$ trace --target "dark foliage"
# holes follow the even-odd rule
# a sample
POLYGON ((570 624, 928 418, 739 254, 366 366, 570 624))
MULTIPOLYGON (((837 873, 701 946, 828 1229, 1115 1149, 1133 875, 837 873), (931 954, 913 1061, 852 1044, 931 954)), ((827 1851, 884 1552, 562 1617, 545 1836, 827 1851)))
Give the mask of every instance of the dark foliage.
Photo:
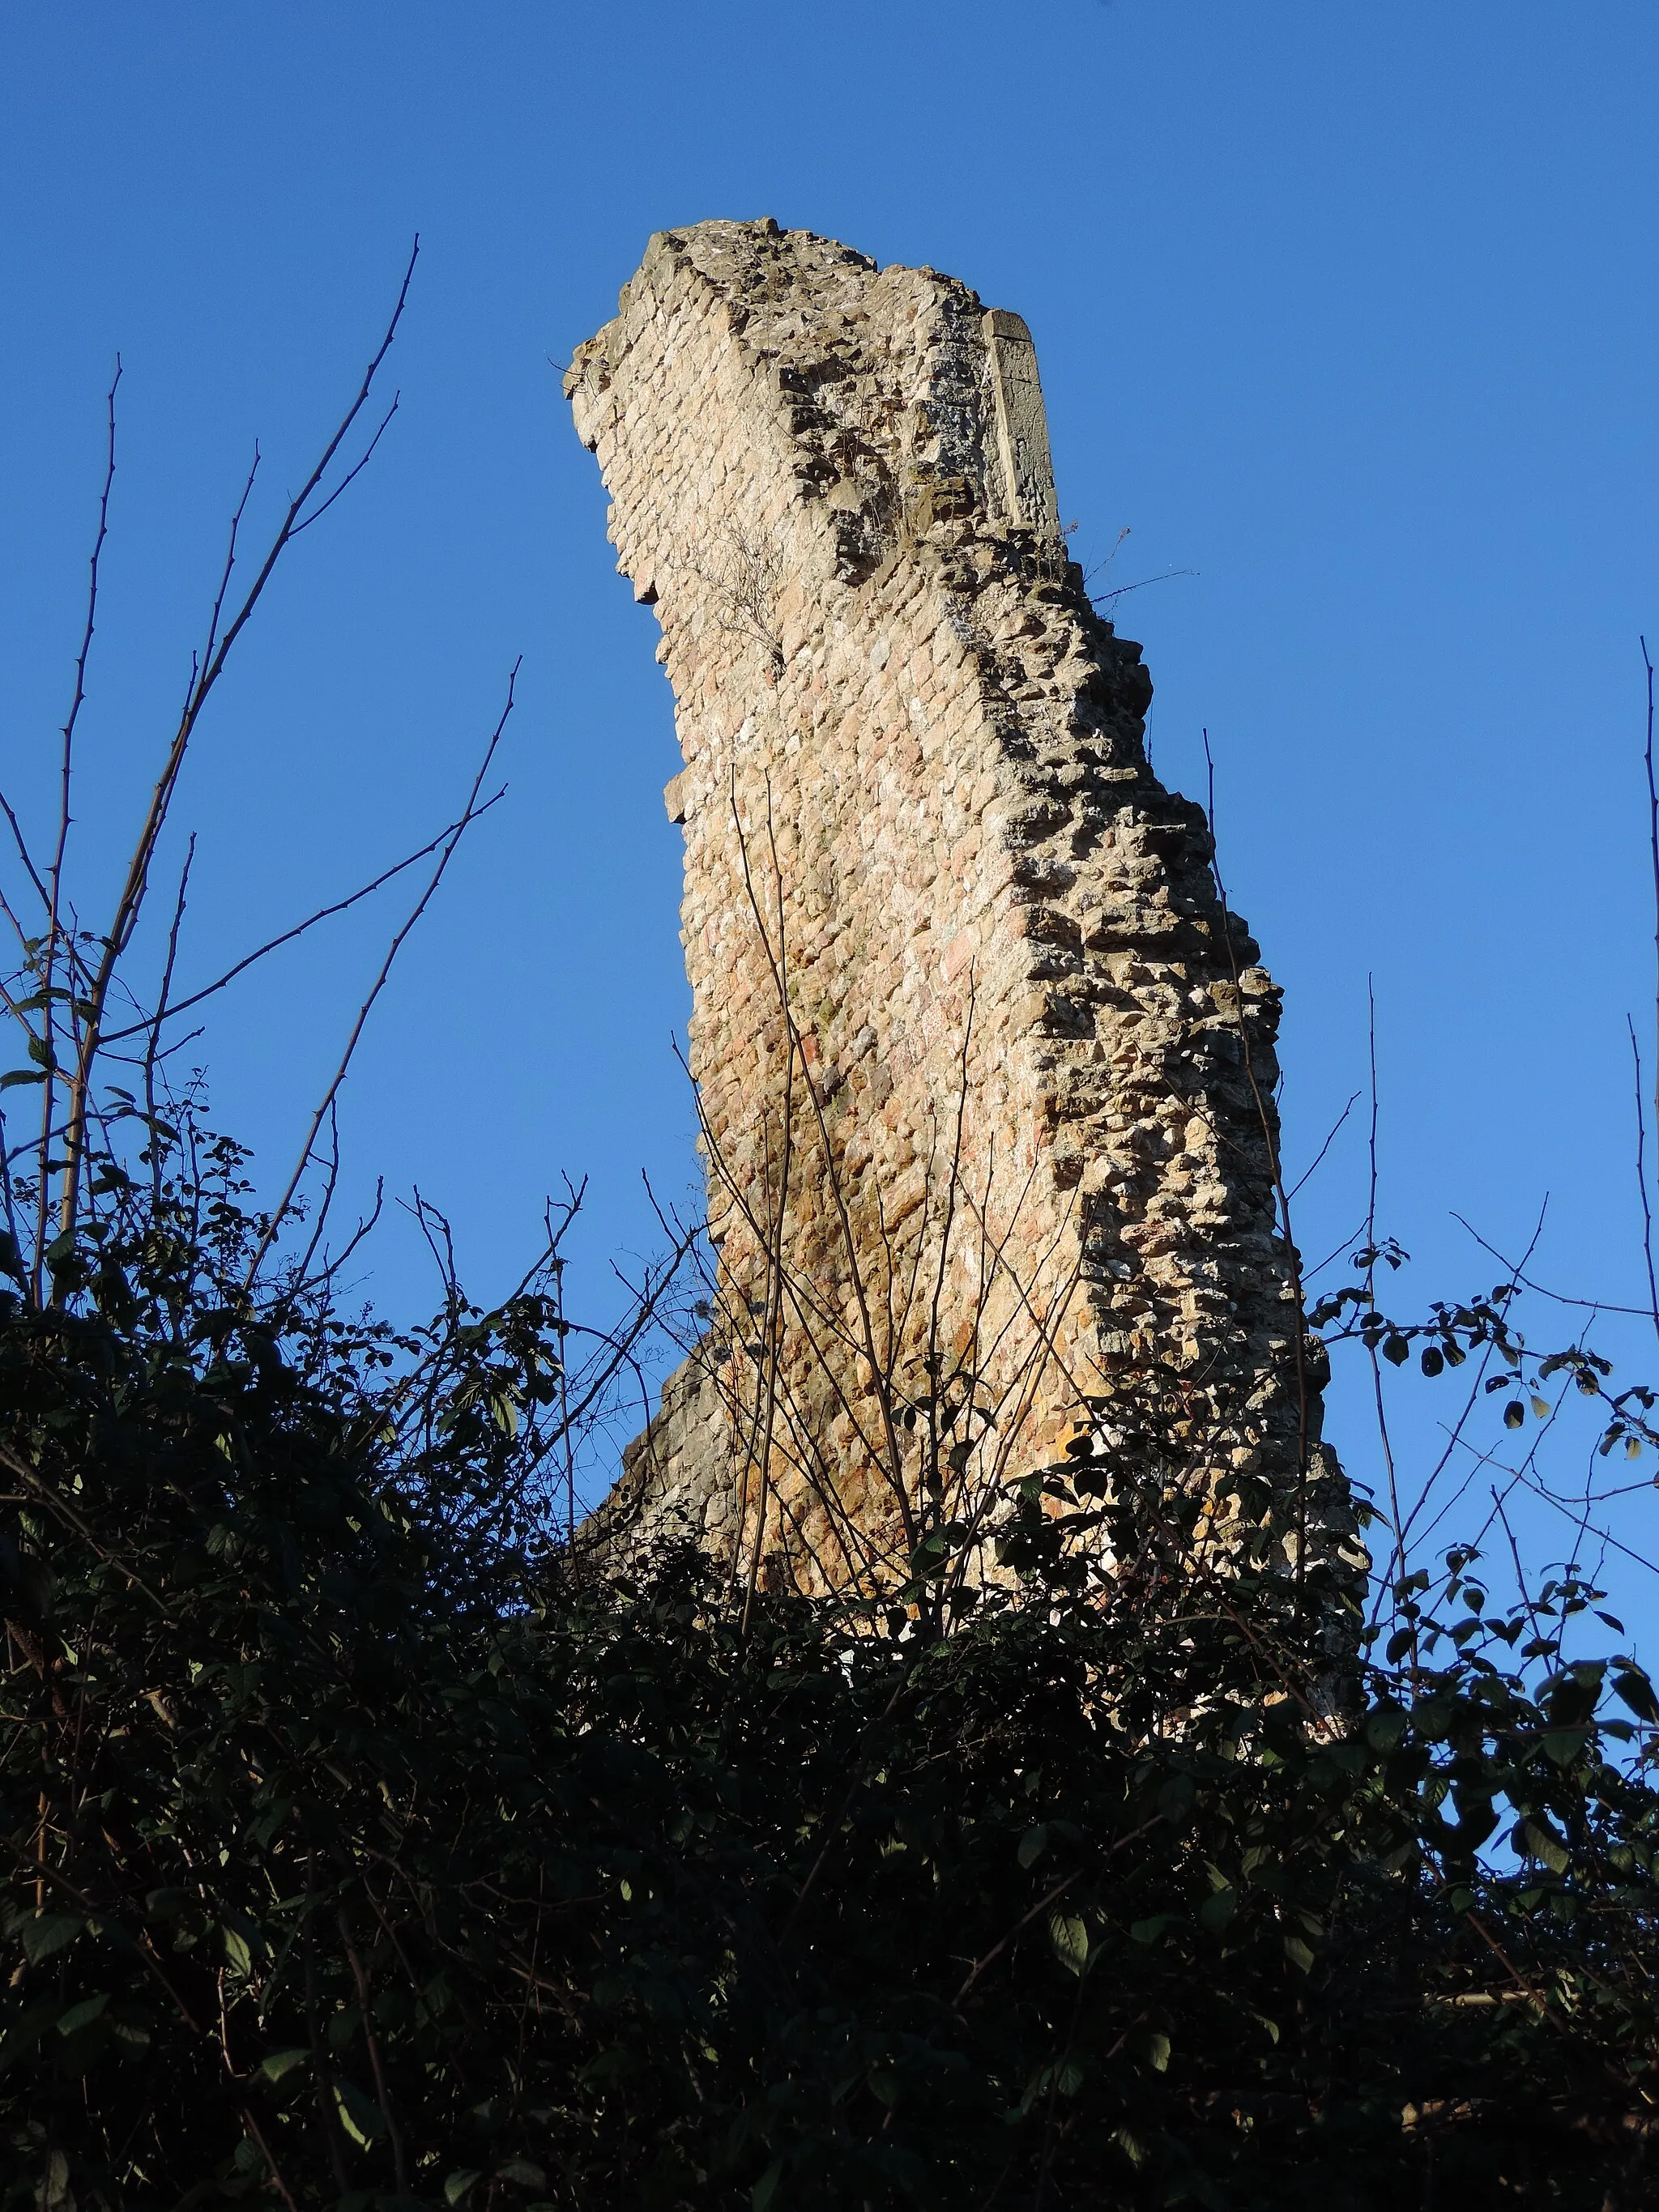
POLYGON ((323 1292, 243 1294, 245 1255, 264 1233, 222 1145, 147 1192, 122 1186, 58 1268, 64 1303, 0 1312, 0 1567, 5 1577, 3 2203, 50 2212, 199 2204, 717 2207, 1637 2205, 1651 2200, 1655 2022, 1649 1971, 1656 1812, 1641 1751, 1653 1693, 1634 1664, 1561 1663, 1560 1632, 1582 1590, 1550 1591, 1526 1619, 1486 1620, 1477 1561, 1454 1553, 1443 1586, 1407 1591, 1419 1633, 1391 1671, 1334 1681, 1281 1576, 1200 1574, 1154 1471, 1107 1507, 1085 1469, 1017 1492, 1000 1541, 1018 1580, 932 1644, 878 1606, 762 1598, 747 1623, 694 1553, 624 1583, 582 1574, 539 1534, 532 1409, 555 1389, 562 1340, 551 1304, 532 1291, 492 1316, 451 1302, 429 1331, 403 1338, 341 1320, 323 1292), (1079 1578, 1064 1548, 1069 1521, 1098 1516, 1128 1574, 1079 1578))

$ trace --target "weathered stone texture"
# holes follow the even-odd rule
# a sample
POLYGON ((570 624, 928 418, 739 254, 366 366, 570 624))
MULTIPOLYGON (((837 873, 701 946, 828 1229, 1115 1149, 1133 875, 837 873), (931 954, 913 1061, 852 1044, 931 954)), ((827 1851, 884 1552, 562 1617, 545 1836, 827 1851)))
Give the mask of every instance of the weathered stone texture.
POLYGON ((1214 1492, 1249 1474, 1287 1491, 1318 1457, 1318 1395, 1273 1192, 1277 994, 1244 927, 1222 913, 1204 813, 1152 775, 1142 739, 1151 689, 1139 652, 1093 610, 1060 532, 1034 350, 1023 323, 930 269, 878 268, 840 244, 770 224, 714 222, 654 237, 611 322, 577 355, 567 383, 580 434, 603 468, 619 567, 657 614, 685 765, 666 795, 686 839, 683 938, 694 1000, 689 1054, 701 1101, 720 1280, 716 1324, 630 1455, 629 1483, 649 1519, 682 1509, 716 1547, 748 1553, 764 1495, 768 1573, 819 1583, 902 1551, 920 1524, 902 1463, 914 1438, 872 1386, 871 1349, 924 1409, 945 1369, 980 1376, 998 1418, 951 1466, 953 1482, 1042 1463, 1136 1378, 1162 1377, 1214 1492))

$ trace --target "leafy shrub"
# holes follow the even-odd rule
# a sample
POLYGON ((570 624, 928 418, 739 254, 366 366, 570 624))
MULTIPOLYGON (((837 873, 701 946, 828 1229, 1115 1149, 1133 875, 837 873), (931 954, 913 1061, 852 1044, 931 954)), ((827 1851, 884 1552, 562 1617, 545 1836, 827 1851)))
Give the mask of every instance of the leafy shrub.
POLYGON ((878 1604, 761 1595, 747 1619, 699 1553, 668 1551, 630 1580, 600 1577, 548 1538, 517 1408, 554 1390, 562 1344, 553 1304, 533 1291, 490 1316, 456 1303, 408 1337, 341 1317, 323 1288, 246 1292, 246 1259, 266 1225, 248 1206, 238 1152, 185 1133, 152 1186, 131 1183, 58 1267, 73 1304, 0 1309, 0 1550, 7 1626, 1 2135, 9 2148, 7 2205, 116 2211, 221 2202, 368 2207, 1386 2206, 1430 2201, 1635 2206, 1650 2188, 1654 1798, 1644 1761, 1653 1695, 1638 1668, 1559 1661, 1567 1591, 1521 1627, 1470 1602, 1479 1562, 1455 1553, 1445 1585, 1407 1594, 1421 1621, 1462 1616, 1455 1640, 1335 1683, 1281 1577, 1194 1573, 1152 1472, 1110 1500, 1087 1468, 1022 1486, 1001 1533, 1013 1578, 946 1638, 925 1644, 878 1604), (1141 1571, 1081 1583, 1066 1566, 1068 1517, 1104 1516, 1106 1540, 1141 1571))

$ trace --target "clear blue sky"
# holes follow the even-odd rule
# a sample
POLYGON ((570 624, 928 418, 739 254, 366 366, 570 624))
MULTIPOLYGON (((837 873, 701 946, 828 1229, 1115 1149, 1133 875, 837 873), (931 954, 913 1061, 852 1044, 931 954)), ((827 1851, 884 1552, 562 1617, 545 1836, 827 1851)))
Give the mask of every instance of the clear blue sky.
MULTIPOLYGON (((69 686, 111 358, 124 355, 122 454, 78 847, 90 914, 180 689, 234 492, 258 435, 270 498, 292 483, 360 371, 416 229, 423 258, 393 374, 404 406, 369 474, 297 551, 213 718, 179 810, 200 836, 190 975, 334 893, 447 818, 515 658, 525 656, 506 804, 474 835, 381 1010, 345 1099, 355 1173, 425 1188, 453 1214, 470 1275, 496 1291, 532 1243, 541 1192, 563 1171, 592 1177, 586 1280, 602 1304, 605 1255, 649 1244, 640 1170, 672 1198, 693 1186, 690 1113, 670 1042, 686 1011, 675 923, 679 854, 659 792, 677 763, 653 625, 612 571, 596 472, 571 432, 555 367, 605 318, 653 229, 710 216, 776 216, 888 259, 934 264, 1027 316, 1040 345, 1064 514, 1090 560, 1130 525, 1116 579, 1194 568, 1121 602, 1158 682, 1152 736, 1167 779, 1200 792, 1200 726, 1212 732, 1228 885, 1287 991, 1285 1115, 1295 1168, 1364 1079, 1366 975, 1376 975, 1383 1089, 1383 1222, 1413 1250, 1423 1297, 1493 1279, 1449 1212, 1514 1244, 1553 1194, 1540 1264, 1554 1280, 1618 1297, 1635 1290, 1626 1010, 1652 1025, 1637 633, 1659 630, 1656 165, 1659 15, 1650 1, 1044 0, 1044 4, 567 5, 82 1, 9 8, 0 27, 0 461, 5 484, 0 737, 8 781, 36 799, 69 686)), ((283 1173, 380 942, 376 921, 317 939, 223 1008, 204 1042, 220 1114, 283 1173)), ((1316 1258, 1364 1212, 1364 1148, 1352 1123, 1300 1202, 1302 1242, 1316 1258)), ((425 1299, 394 1233, 374 1287, 396 1309, 425 1299)), ((1338 1443, 1364 1474, 1375 1464, 1352 1394, 1338 1394, 1338 1443)))

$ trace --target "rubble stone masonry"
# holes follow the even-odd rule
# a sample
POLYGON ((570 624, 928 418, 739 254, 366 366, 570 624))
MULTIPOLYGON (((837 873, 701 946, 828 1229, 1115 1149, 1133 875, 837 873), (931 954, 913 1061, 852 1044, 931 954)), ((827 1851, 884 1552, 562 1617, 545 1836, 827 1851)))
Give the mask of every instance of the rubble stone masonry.
POLYGON ((579 433, 603 469, 619 568, 657 615, 684 764, 665 796, 684 833, 684 945, 694 1002, 688 1053, 699 1097, 718 1274, 709 1332, 665 1389, 662 1411, 629 1454, 620 1493, 647 1529, 675 1516, 764 1579, 822 1587, 874 1566, 892 1573, 943 1512, 971 1518, 1006 1478, 1044 1465, 1154 1392, 1212 1499, 1261 1485, 1285 1497, 1340 1486, 1319 1443, 1318 1348, 1304 1343, 1292 1253, 1276 1227, 1276 989, 1218 892, 1205 813, 1152 776, 1142 738, 1151 688, 1139 651, 1094 610, 1060 532, 1035 350, 1024 322, 930 269, 879 268, 842 244, 766 222, 710 222, 654 237, 611 322, 580 351, 566 381, 579 433))

